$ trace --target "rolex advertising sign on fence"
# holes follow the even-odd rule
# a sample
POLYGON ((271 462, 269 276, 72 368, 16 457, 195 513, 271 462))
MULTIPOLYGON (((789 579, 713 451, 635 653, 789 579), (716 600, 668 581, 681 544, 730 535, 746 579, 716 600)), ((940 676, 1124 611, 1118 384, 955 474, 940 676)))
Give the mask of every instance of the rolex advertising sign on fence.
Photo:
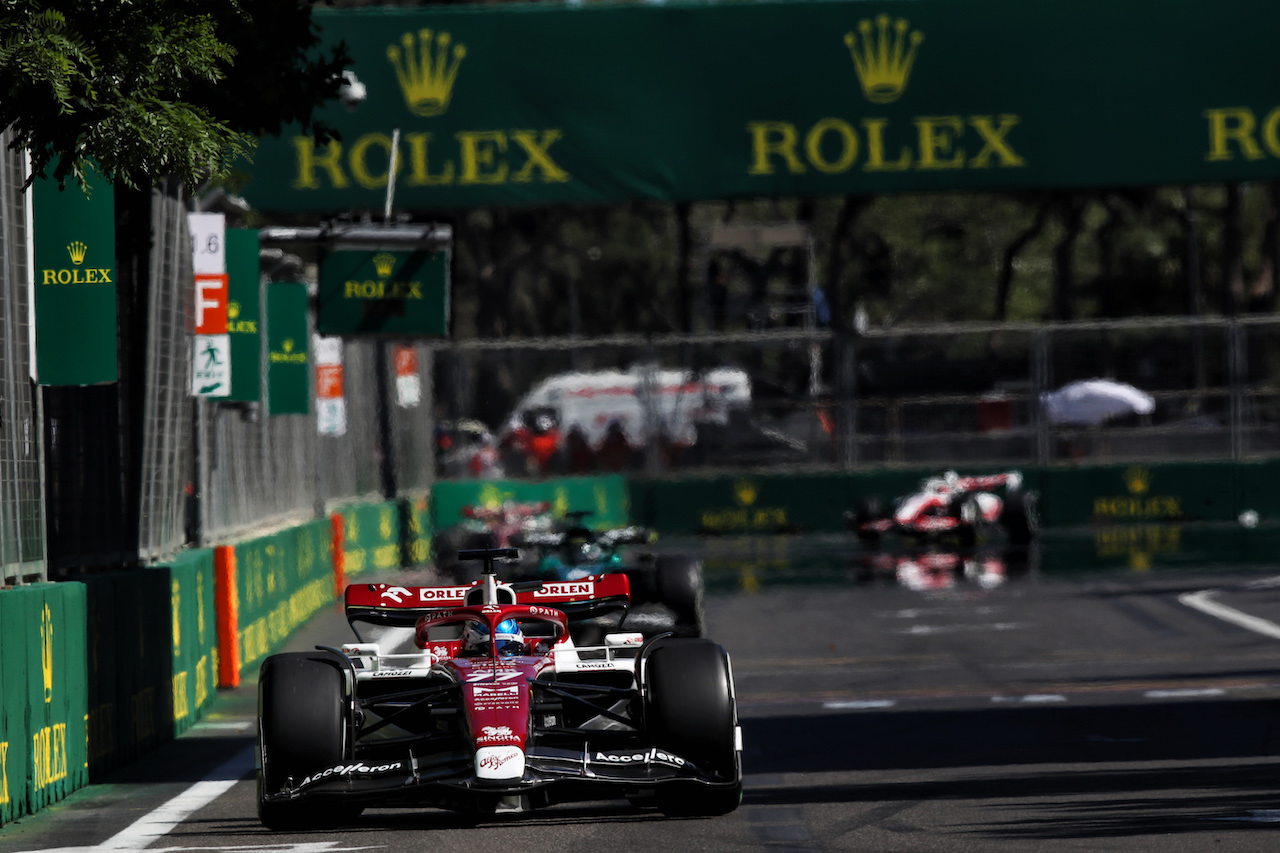
POLYGON ((368 97, 353 113, 338 104, 321 114, 343 137, 319 148, 297 130, 261 142, 244 194, 260 210, 382 210, 396 138, 395 202, 399 208, 432 210, 492 206, 1078 186, 1106 186, 1280 179, 1280 55, 1273 42, 1280 25, 1280 4, 1241 0, 910 0, 810 0, 699 3, 671 1, 665 3, 584 5, 535 4, 315 10, 324 43, 346 42, 368 97))
POLYGON ((310 414, 311 366, 309 356, 310 333, 308 319, 309 302, 306 285, 300 282, 275 282, 267 285, 266 320, 268 351, 267 377, 268 415, 310 414))
POLYGON ((257 229, 232 228, 226 230, 226 269, 228 278, 227 330, 230 341, 231 378, 230 392, 225 399, 229 401, 252 402, 261 399, 261 367, 259 238, 257 229))
POLYGON ((36 362, 37 379, 40 385, 91 385, 118 380, 114 190, 109 181, 91 173, 91 195, 87 195, 71 181, 61 192, 54 181, 37 179, 32 188, 35 262, 34 266, 36 362))
POLYGON ((443 336, 449 333, 449 256, 447 251, 374 251, 340 250, 327 255, 321 263, 317 323, 321 335, 392 334, 402 336, 443 336))

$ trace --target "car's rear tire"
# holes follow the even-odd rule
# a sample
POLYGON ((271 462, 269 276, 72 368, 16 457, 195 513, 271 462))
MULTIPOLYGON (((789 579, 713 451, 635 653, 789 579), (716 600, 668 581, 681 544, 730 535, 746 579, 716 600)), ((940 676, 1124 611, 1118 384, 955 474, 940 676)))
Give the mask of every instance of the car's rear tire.
POLYGON ((280 791, 290 778, 295 786, 310 774, 341 764, 346 760, 347 719, 344 677, 339 662, 319 653, 290 653, 274 655, 264 660, 259 677, 259 734, 262 753, 262 766, 258 776, 258 815, 263 825, 274 830, 295 830, 331 827, 359 815, 359 807, 304 800, 266 802, 265 793, 280 791))
POLYGON ((975 546, 977 541, 978 528, 982 521, 981 509, 974 495, 970 493, 965 493, 953 498, 948 505, 947 514, 958 521, 958 525, 955 529, 953 534, 957 545, 962 548, 971 548, 975 546))
POLYGON ((708 639, 666 638, 655 641, 644 660, 645 725, 656 746, 692 762, 705 771, 717 775, 725 784, 708 786, 696 782, 659 784, 655 798, 659 809, 668 815, 703 816, 724 814, 734 810, 741 801, 742 781, 736 738, 737 721, 728 656, 721 647, 708 639))
POLYGON ((700 561, 685 555, 658 556, 656 561, 654 579, 658 601, 667 607, 676 615, 676 635, 690 637, 701 637, 705 632, 703 601, 704 589, 703 567, 700 561))
POLYGON ((1035 501, 1033 494, 1019 490, 1008 492, 1004 499, 1000 519, 1001 525, 1005 528, 1010 544, 1018 546, 1027 546, 1034 537, 1037 525, 1035 501))
POLYGON ((877 497, 869 497, 859 499, 851 516, 846 513, 846 524, 858 537, 865 547, 873 547, 878 546, 880 541, 880 531, 865 528, 868 525, 887 516, 882 501, 877 497))

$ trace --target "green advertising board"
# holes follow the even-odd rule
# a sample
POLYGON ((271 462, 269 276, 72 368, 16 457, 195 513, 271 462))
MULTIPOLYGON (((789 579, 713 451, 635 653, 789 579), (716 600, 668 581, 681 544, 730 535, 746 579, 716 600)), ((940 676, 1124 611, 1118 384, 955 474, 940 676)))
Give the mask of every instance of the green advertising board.
POLYGON ((461 523, 464 519, 463 510, 468 507, 496 508, 507 502, 527 504, 546 502, 551 513, 560 518, 573 511, 589 511, 589 524, 602 529, 624 526, 632 522, 627 482, 621 475, 604 475, 557 478, 539 481, 501 480, 462 480, 440 481, 433 486, 431 503, 432 525, 436 531, 461 523))
POLYGON ((254 670, 261 659, 279 647, 289 635, 334 598, 331 528, 329 519, 320 519, 235 544, 237 614, 241 672, 254 670))
POLYGON ((85 588, 81 583, 40 584, 0 590, 0 646, 5 650, 0 659, 0 825, 50 805, 87 783, 86 733, 86 681, 85 588))
POLYGON ((449 256, 447 251, 375 251, 339 250, 325 256, 321 265, 317 317, 318 331, 324 335, 392 334, 398 336, 447 335, 449 322, 449 256))
POLYGON ((54 180, 38 179, 32 185, 36 345, 36 371, 40 385, 89 385, 118 381, 114 188, 108 181, 91 173, 92 191, 88 196, 72 182, 61 191, 54 180))
POLYGON ((230 339, 231 357, 231 392, 222 399, 228 401, 253 402, 261 399, 261 321, 259 255, 259 237, 256 229, 233 229, 226 229, 226 267, 228 278, 227 330, 230 339))
POLYGON ((343 555, 345 576, 350 578, 372 570, 387 570, 402 568, 402 509, 397 501, 355 504, 342 507, 338 510, 343 520, 343 555))
POLYGON ((268 397, 268 415, 310 414, 310 395, 311 373, 309 357, 308 296, 305 284, 298 282, 275 282, 267 285, 267 311, 266 324, 268 347, 267 383, 268 397))
POLYGON ((1038 0, 859 0, 568 6, 545 4, 315 10, 324 44, 346 43, 369 96, 353 113, 336 104, 321 116, 342 132, 342 140, 319 148, 295 130, 261 143, 244 194, 263 210, 382 210, 397 131, 395 204, 418 209, 661 200, 1269 180, 1280 178, 1280 53, 1274 49, 1280 6, 1248 0, 1038 0))

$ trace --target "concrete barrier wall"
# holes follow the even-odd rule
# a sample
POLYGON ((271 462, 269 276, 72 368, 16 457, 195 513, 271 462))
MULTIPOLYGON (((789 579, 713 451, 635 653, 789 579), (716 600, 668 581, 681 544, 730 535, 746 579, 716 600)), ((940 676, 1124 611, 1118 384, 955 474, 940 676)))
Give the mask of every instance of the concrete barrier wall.
POLYGON ((430 553, 429 495, 403 501, 344 507, 335 519, 320 519, 237 544, 185 551, 165 565, 86 576, 85 580, 0 589, 0 775, 0 825, 38 810, 169 740, 193 725, 215 700, 217 684, 232 685, 340 593, 335 574, 334 532, 347 519, 357 528, 349 543, 360 564, 348 577, 373 568, 400 568, 402 549, 412 555, 430 553))
POLYGON ((459 524, 464 520, 462 510, 469 506, 496 507, 507 501, 521 503, 548 502, 554 515, 561 516, 570 511, 592 511, 589 524, 600 527, 622 526, 631 522, 630 493, 626 479, 620 475, 571 477, 534 481, 498 480, 458 480, 437 482, 432 490, 431 515, 434 529, 439 530, 459 524))
POLYGON ((379 502, 364 504, 354 504, 339 508, 335 514, 341 516, 343 533, 343 560, 345 575, 358 575, 367 571, 399 569, 402 565, 402 552, 401 533, 404 509, 399 502, 379 502))
POLYGON ((0 747, 0 825, 54 803, 87 783, 86 719, 88 707, 86 645, 86 587, 80 583, 31 585, 0 591, 0 747))
POLYGON ((405 564, 410 566, 424 564, 432 559, 432 539, 434 531, 434 524, 432 518, 432 501, 430 493, 424 493, 401 498, 401 518, 407 526, 405 564))
MULTIPOLYGON (((1026 488, 1038 492, 1041 524, 1047 528, 1095 524, 1233 522, 1245 511, 1257 512, 1259 523, 1280 522, 1280 460, 1233 463, 1229 461, 1034 467, 1021 468, 1026 488)), ((843 529, 843 511, 854 509, 861 498, 877 497, 886 502, 915 490, 921 479, 940 473, 942 468, 808 474, 751 474, 632 480, 628 483, 631 512, 636 523, 652 526, 667 535, 708 533, 721 534, 795 532, 829 532, 843 529)), ((958 467, 961 474, 997 473, 998 469, 958 467)))

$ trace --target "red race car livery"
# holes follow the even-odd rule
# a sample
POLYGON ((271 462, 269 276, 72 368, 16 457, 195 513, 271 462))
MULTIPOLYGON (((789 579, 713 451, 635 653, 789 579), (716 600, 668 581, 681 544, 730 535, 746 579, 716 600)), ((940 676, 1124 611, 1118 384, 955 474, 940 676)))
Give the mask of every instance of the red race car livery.
POLYGON ((524 811, 562 801, 620 798, 653 805, 668 814, 720 815, 737 807, 742 789, 741 741, 729 657, 716 643, 701 638, 645 637, 637 633, 609 633, 599 646, 576 646, 569 631, 571 622, 598 618, 628 605, 629 582, 625 574, 597 575, 570 582, 505 584, 496 580, 494 558, 512 556, 510 548, 461 553, 460 557, 487 563, 481 581, 465 586, 429 587, 359 584, 346 588, 346 613, 358 640, 309 653, 276 654, 264 661, 259 686, 259 817, 269 828, 292 829, 330 825, 354 819, 367 806, 436 806, 480 815, 524 811), (504 648, 497 641, 506 630, 518 639, 504 648), (470 631, 496 641, 473 646, 470 631))

